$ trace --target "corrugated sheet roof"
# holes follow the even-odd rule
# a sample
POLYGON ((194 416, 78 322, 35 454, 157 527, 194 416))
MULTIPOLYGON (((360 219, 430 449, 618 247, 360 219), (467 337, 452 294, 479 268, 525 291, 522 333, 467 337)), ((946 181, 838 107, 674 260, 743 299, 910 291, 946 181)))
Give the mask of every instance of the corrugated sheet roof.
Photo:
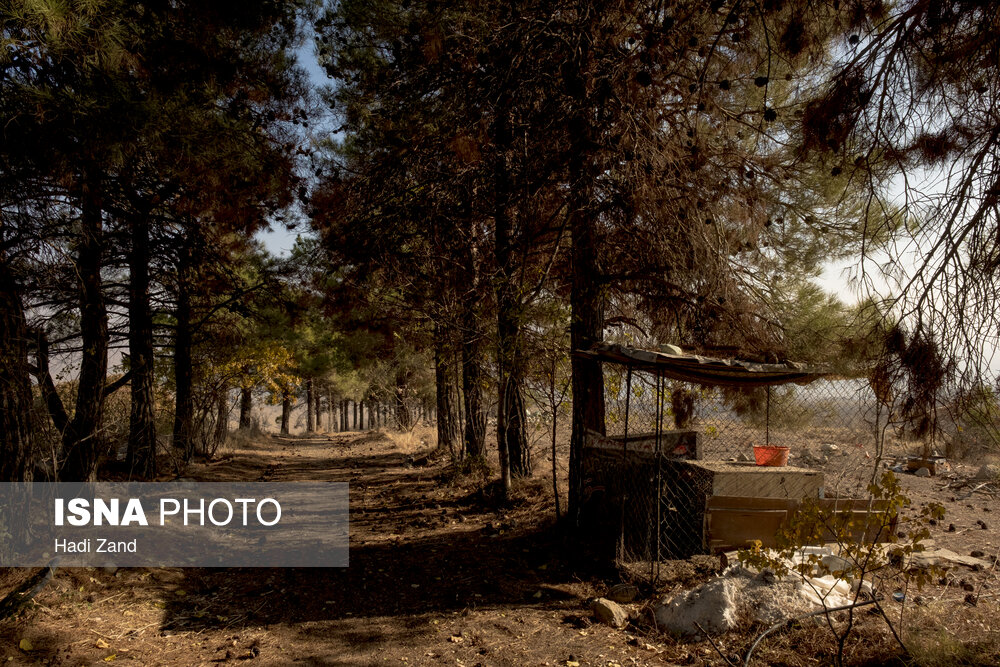
POLYGON ((720 359, 696 355, 679 355, 601 342, 589 350, 576 350, 575 355, 596 359, 603 362, 620 364, 675 380, 713 386, 756 387, 792 383, 805 384, 829 375, 829 372, 792 362, 777 364, 767 364, 731 359, 720 359))

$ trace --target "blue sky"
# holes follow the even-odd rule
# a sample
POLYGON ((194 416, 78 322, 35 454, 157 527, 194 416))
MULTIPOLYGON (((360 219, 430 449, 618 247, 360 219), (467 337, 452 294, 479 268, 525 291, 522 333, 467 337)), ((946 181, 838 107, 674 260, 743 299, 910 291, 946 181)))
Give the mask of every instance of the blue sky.
MULTIPOLYGON (((287 255, 293 246, 298 235, 309 235, 312 231, 305 227, 291 231, 287 231, 279 225, 274 225, 272 229, 258 233, 257 237, 271 254, 278 256, 287 255)), ((314 41, 310 35, 298 51, 299 61, 306 70, 314 87, 318 88, 331 82, 317 62, 314 41)))

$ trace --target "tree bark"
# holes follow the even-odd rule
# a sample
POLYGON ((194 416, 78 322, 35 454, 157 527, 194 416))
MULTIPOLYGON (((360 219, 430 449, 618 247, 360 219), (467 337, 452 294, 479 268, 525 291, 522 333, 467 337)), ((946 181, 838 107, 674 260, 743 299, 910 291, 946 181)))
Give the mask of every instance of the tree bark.
POLYGON ((403 431, 407 431, 411 429, 412 425, 412 417, 406 401, 408 389, 407 375, 404 371, 400 370, 396 372, 394 397, 395 395, 395 415, 398 428, 403 431))
MULTIPOLYGON (((592 183, 597 174, 588 160, 593 131, 585 106, 585 100, 578 100, 580 110, 575 120, 573 133, 577 140, 573 145, 570 163, 571 202, 569 223, 572 242, 571 331, 570 350, 584 350, 603 340, 605 298, 601 282, 596 243, 596 224, 592 204, 592 183)), ((573 355, 571 359, 572 385, 572 415, 569 472, 569 514, 575 524, 579 525, 583 486, 582 455, 586 431, 591 430, 604 435, 605 428, 604 386, 602 368, 599 362, 573 355)), ((584 48, 583 63, 586 57, 584 48)))
POLYGON ((32 397, 28 355, 28 336, 20 289, 6 258, 0 255, 0 482, 12 482, 31 481, 34 463, 33 455, 34 431, 32 420, 32 397))
POLYGON ((310 378, 306 380, 306 423, 306 433, 312 433, 315 431, 314 414, 313 380, 310 378))
POLYGON ((107 376, 108 328, 106 307, 103 293, 101 272, 103 261, 103 206, 100 177, 92 172, 85 174, 81 191, 81 231, 76 258, 76 270, 79 281, 80 322, 82 354, 74 414, 64 434, 63 441, 64 460, 59 475, 61 481, 93 481, 102 447, 101 429, 104 404, 104 387, 107 376))
POLYGON ((131 400, 129 407, 128 442, 125 457, 130 479, 153 479, 156 475, 156 420, 153 411, 153 315, 149 302, 149 213, 146 209, 132 213, 129 228, 130 243, 128 261, 129 278, 128 309, 128 335, 129 369, 132 375, 129 385, 131 400))
POLYGON ((486 418, 483 396, 484 372, 483 374, 484 352, 482 322, 479 291, 477 245, 475 226, 473 222, 470 226, 470 238, 464 258, 464 269, 470 287, 462 296, 462 340, 461 344, 462 370, 462 386, 464 401, 465 423, 464 446, 466 455, 482 458, 485 454, 486 418))
POLYGON ((252 395, 252 388, 247 388, 243 387, 241 391, 239 426, 240 429, 249 429, 251 425, 252 395))
MULTIPOLYGON (((595 97, 599 93, 588 91, 587 81, 592 78, 592 42, 600 10, 593 2, 582 2, 580 8, 574 57, 564 66, 563 79, 572 100, 572 110, 568 119, 568 128, 572 141, 568 158, 569 196, 569 226, 572 244, 571 257, 572 278, 571 291, 571 351, 586 349, 603 340, 605 299, 601 269, 598 257, 598 225, 593 186, 602 172, 597 149, 596 117, 603 112, 604 103, 595 97)), ((605 434, 605 413, 603 371, 600 362, 571 355, 572 412, 569 475, 569 515, 573 523, 579 527, 583 491, 582 458, 584 441, 588 430, 605 434)))
POLYGON ((289 435, 289 423, 291 415, 291 392, 285 389, 282 394, 282 412, 280 433, 283 435, 289 435))
POLYGON ((227 386, 221 387, 217 396, 217 415, 214 434, 214 441, 216 446, 220 446, 225 440, 228 433, 229 407, 229 390, 227 386))
MULTIPOLYGON (((129 478, 149 480, 156 476, 156 431, 154 409, 154 353, 152 315, 149 297, 150 278, 149 273, 149 211, 140 210, 133 214, 130 221, 129 276, 129 367, 131 371, 129 429, 126 456, 129 478)), ((188 438, 182 443, 185 461, 194 453, 190 436, 191 406, 188 400, 188 438)), ((177 399, 181 397, 180 382, 178 382, 177 399)), ((175 416, 181 416, 180 411, 175 411, 175 416)))
POLYGON ((332 389, 328 386, 327 391, 327 423, 329 432, 336 432, 335 411, 335 397, 332 389))
POLYGON ((453 375, 450 362, 453 358, 445 327, 439 324, 435 324, 434 332, 435 350, 435 373, 438 447, 447 450, 453 459, 457 458, 456 447, 460 436, 458 430, 458 420, 456 412, 458 399, 452 379, 453 375))
POLYGON ((318 383, 314 390, 315 398, 315 413, 316 429, 321 432, 322 429, 321 419, 322 411, 322 391, 318 383))
POLYGON ((485 453, 486 420, 483 397, 483 375, 481 363, 480 341, 465 340, 462 347, 462 373, 464 404, 466 417, 465 428, 465 454, 474 457, 482 457, 485 453))
MULTIPOLYGON (((493 175, 494 191, 494 250, 499 276, 496 282, 497 316, 498 403, 497 424, 498 450, 502 484, 505 492, 509 491, 512 477, 523 477, 530 474, 530 456, 525 425, 523 337, 523 305, 516 289, 517 274, 515 241, 510 205, 512 185, 507 156, 511 142, 510 119, 504 110, 496 116, 493 133, 495 150, 493 175)), ((509 94, 502 90, 498 106, 502 111, 510 106, 509 94)), ((504 63, 497 63, 502 70, 504 63)))
POLYGON ((193 341, 191 295, 191 274, 192 262, 190 244, 186 238, 181 246, 177 272, 178 285, 173 364, 175 379, 175 408, 172 443, 175 448, 181 455, 184 461, 189 461, 194 451, 194 429, 193 418, 194 412, 192 351, 193 341))

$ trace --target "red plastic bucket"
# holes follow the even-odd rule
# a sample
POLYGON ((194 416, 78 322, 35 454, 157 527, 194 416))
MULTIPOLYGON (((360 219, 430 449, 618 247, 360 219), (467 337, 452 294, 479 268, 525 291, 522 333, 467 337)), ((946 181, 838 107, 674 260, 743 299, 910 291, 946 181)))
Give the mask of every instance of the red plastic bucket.
POLYGON ((782 446, 756 446, 753 447, 755 460, 758 466, 771 466, 775 467, 786 466, 788 462, 789 448, 782 446))

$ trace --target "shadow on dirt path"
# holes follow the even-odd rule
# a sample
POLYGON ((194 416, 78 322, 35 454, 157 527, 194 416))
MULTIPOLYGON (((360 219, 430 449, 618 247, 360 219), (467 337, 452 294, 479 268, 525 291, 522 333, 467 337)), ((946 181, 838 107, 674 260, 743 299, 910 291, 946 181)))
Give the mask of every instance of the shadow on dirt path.
POLYGON ((184 595, 167 599, 161 633, 226 632, 235 628, 284 626, 293 632, 296 639, 355 656, 352 661, 435 635, 435 625, 428 618, 513 607, 555 610, 564 615, 583 608, 577 576, 580 567, 557 556, 566 553, 563 535, 555 528, 548 505, 525 496, 504 509, 497 509, 481 491, 445 482, 445 460, 434 460, 430 448, 423 444, 402 445, 378 432, 298 438, 272 438, 259 449, 236 451, 224 463, 192 469, 187 475, 201 481, 226 481, 237 478, 265 481, 333 481, 350 483, 350 566, 346 568, 256 569, 187 569, 176 586, 184 595), (539 521, 542 510, 550 515, 539 521))

